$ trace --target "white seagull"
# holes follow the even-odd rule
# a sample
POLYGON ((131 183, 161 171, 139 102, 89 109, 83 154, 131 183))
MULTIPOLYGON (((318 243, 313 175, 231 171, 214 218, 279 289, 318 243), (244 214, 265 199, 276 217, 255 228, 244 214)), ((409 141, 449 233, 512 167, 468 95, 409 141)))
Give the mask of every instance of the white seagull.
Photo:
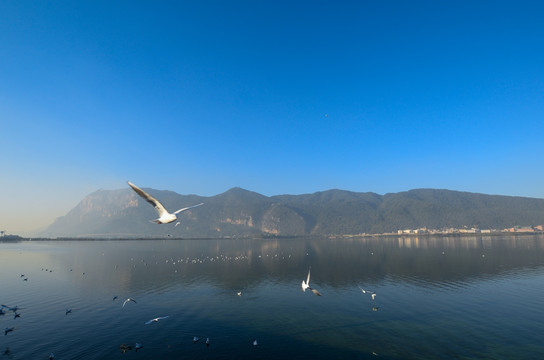
POLYGON ((369 293, 371 296, 372 300, 374 300, 376 296, 376 293, 372 291, 366 290, 360 287, 359 287, 363 294, 364 293, 369 293))
POLYGON ((126 303, 131 301, 135 303, 138 303, 132 298, 127 298, 123 303, 122 307, 124 307, 126 303))
POLYGON ((164 319, 166 319, 170 316, 165 316, 163 317, 158 317, 150 320, 145 323, 146 325, 149 324, 153 323, 154 322, 159 322, 157 321, 164 319))
POLYGON ((173 213, 169 213, 161 203, 156 199, 135 185, 128 181, 129 186, 140 196, 153 206, 158 213, 159 214, 159 218, 152 221, 158 224, 163 224, 170 223, 178 219, 176 215, 181 212, 198 206, 203 205, 203 203, 184 208, 178 210, 173 213))
POLYGON ((301 286, 303 293, 307 288, 311 288, 309 286, 310 276, 311 266, 310 266, 306 281, 303 280, 301 286))
POLYGON ((317 290, 312 288, 309 286, 310 276, 311 266, 310 266, 306 281, 303 280, 301 286, 303 292, 305 292, 306 289, 310 289, 315 295, 320 296, 322 295, 317 290))

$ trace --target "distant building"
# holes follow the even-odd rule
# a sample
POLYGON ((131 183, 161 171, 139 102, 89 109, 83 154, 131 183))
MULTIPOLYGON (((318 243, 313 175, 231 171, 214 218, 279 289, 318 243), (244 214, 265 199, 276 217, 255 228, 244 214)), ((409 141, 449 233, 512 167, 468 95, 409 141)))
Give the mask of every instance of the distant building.
POLYGON ((470 233, 472 234, 481 232, 479 231, 481 230, 474 228, 470 228, 472 229, 459 229, 459 232, 462 233, 470 233))
POLYGON ((524 233, 528 233, 533 232, 536 230, 531 227, 525 227, 518 226, 514 227, 506 229, 506 232, 524 233))

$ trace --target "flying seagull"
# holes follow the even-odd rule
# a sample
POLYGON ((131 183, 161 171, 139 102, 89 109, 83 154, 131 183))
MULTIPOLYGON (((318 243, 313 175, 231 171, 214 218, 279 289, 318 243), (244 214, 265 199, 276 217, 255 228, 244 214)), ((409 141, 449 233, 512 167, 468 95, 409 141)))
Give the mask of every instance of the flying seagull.
POLYGON ((376 296, 376 293, 372 291, 366 290, 360 287, 359 287, 363 294, 364 293, 369 293, 371 296, 372 300, 374 300, 376 296))
POLYGON ((188 207, 183 208, 178 210, 173 213, 169 213, 161 203, 156 199, 135 185, 128 181, 129 186, 140 196, 153 206, 158 213, 159 214, 159 218, 152 221, 158 224, 164 224, 173 222, 177 220, 176 214, 181 212, 204 204, 202 203, 188 207))
POLYGON ((124 307, 126 303, 131 301, 135 303, 138 303, 132 298, 128 298, 123 302, 123 306, 121 307, 124 307))
POLYGON ((306 281, 303 280, 301 286, 303 293, 307 288, 311 288, 309 287, 310 275, 311 268, 310 266, 306 281))
POLYGON ((147 324, 145 325, 150 324, 154 322, 158 322, 160 320, 168 318, 170 316, 165 316, 163 317, 158 317, 150 320, 144 323, 147 324))
POLYGON ((309 286, 310 276, 311 267, 310 266, 306 281, 303 280, 301 286, 303 292, 305 292, 306 289, 310 289, 312 292, 318 296, 322 296, 321 295, 317 290, 312 288, 309 286))

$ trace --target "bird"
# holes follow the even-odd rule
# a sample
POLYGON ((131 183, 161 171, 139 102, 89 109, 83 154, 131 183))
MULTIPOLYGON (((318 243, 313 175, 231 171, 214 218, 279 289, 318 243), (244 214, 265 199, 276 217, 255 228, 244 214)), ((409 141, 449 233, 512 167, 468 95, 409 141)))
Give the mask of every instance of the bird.
POLYGON ((137 351, 143 347, 142 344, 138 343, 136 343, 134 349, 136 351, 137 351))
POLYGON ((311 267, 310 266, 306 281, 303 280, 301 286, 303 293, 304 291, 305 293, 306 289, 310 289, 314 294, 318 296, 323 296, 317 290, 312 288, 309 286, 310 276, 311 267))
POLYGON ((376 296, 376 293, 372 291, 366 290, 360 287, 359 287, 363 294, 364 293, 369 293, 371 296, 372 300, 374 300, 376 296))
POLYGON ((257 340, 254 340, 253 342, 253 346, 257 346, 258 344, 257 340))
POLYGON ((115 300, 118 299, 118 296, 113 296, 112 302, 113 301, 115 300))
POLYGON ((243 295, 242 294, 241 290, 240 292, 237 292, 238 297, 239 296, 243 295))
POLYGON ((5 331, 5 336, 10 332, 14 331, 15 328, 14 327, 8 328, 6 326, 4 333, 5 331))
POLYGON ((121 344, 119 348, 120 348, 120 349, 123 354, 130 350, 132 350, 132 346, 124 344, 121 344))
POLYGON ((49 360, 53 360, 54 358, 54 353, 51 353, 49 356, 49 360))
POLYGON ((193 343, 195 343, 199 341, 199 337, 195 336, 193 338, 193 343))
POLYGON ((180 226, 180 222, 178 222, 180 221, 176 222, 175 226, 176 228, 179 224, 180 226))
POLYGON ((67 314, 72 313, 72 309, 66 309, 65 314, 65 315, 69 315, 67 314))
POLYGON ((147 324, 145 325, 150 324, 154 322, 158 322, 160 320, 168 318, 170 316, 165 316, 163 317, 158 317, 150 320, 144 323, 147 324))
POLYGON ((151 221, 159 224, 163 224, 170 223, 177 220, 176 214, 189 209, 199 206, 204 205, 202 203, 188 207, 183 208, 178 210, 173 213, 169 213, 161 203, 156 199, 129 181, 128 180, 128 185, 140 196, 153 206, 158 213, 160 217, 151 221))
POLYGON ((126 303, 131 301, 135 303, 138 303, 134 300, 136 299, 131 298, 127 298, 123 303, 122 307, 124 307, 126 303))
POLYGON ((15 312, 14 313, 14 319, 19 318, 20 318, 21 315, 19 313, 15 312))
POLYGON ((210 339, 208 338, 207 337, 205 343, 208 348, 210 345, 210 339))
POLYGON ((303 280, 301 286, 303 292, 305 292, 308 287, 309 289, 310 274, 311 268, 310 266, 306 281, 303 280))
POLYGON ((21 309, 25 309, 24 308, 18 307, 19 306, 9 307, 5 305, 2 305, 2 307, 4 307, 8 309, 9 311, 16 312, 21 309))

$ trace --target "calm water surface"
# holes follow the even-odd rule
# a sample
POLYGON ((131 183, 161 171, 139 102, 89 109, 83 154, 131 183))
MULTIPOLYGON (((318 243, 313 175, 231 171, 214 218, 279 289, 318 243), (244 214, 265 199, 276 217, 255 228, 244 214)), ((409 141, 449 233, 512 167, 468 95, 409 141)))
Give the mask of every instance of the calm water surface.
POLYGON ((544 359, 544 237, 539 235, 512 237, 391 238, 340 240, 319 239, 233 240, 59 241, 0 243, 0 303, 11 307, 20 306, 19 318, 5 308, 0 318, 0 359, 46 359, 52 351, 57 359, 270 359, 293 358, 338 359, 544 359), (300 286, 311 265, 311 284, 324 295, 319 297, 308 291, 303 293, 300 286), (143 349, 121 353, 120 344, 133 345, 141 342, 143 349), (209 348, 203 340, 193 344, 193 336, 211 339, 209 348), (377 292, 374 301, 358 287, 377 292), (146 326, 146 321, 161 316, 170 317, 146 326), (138 301, 122 307, 123 300, 130 297, 138 301), (5 336, 3 329, 16 328, 5 336))

